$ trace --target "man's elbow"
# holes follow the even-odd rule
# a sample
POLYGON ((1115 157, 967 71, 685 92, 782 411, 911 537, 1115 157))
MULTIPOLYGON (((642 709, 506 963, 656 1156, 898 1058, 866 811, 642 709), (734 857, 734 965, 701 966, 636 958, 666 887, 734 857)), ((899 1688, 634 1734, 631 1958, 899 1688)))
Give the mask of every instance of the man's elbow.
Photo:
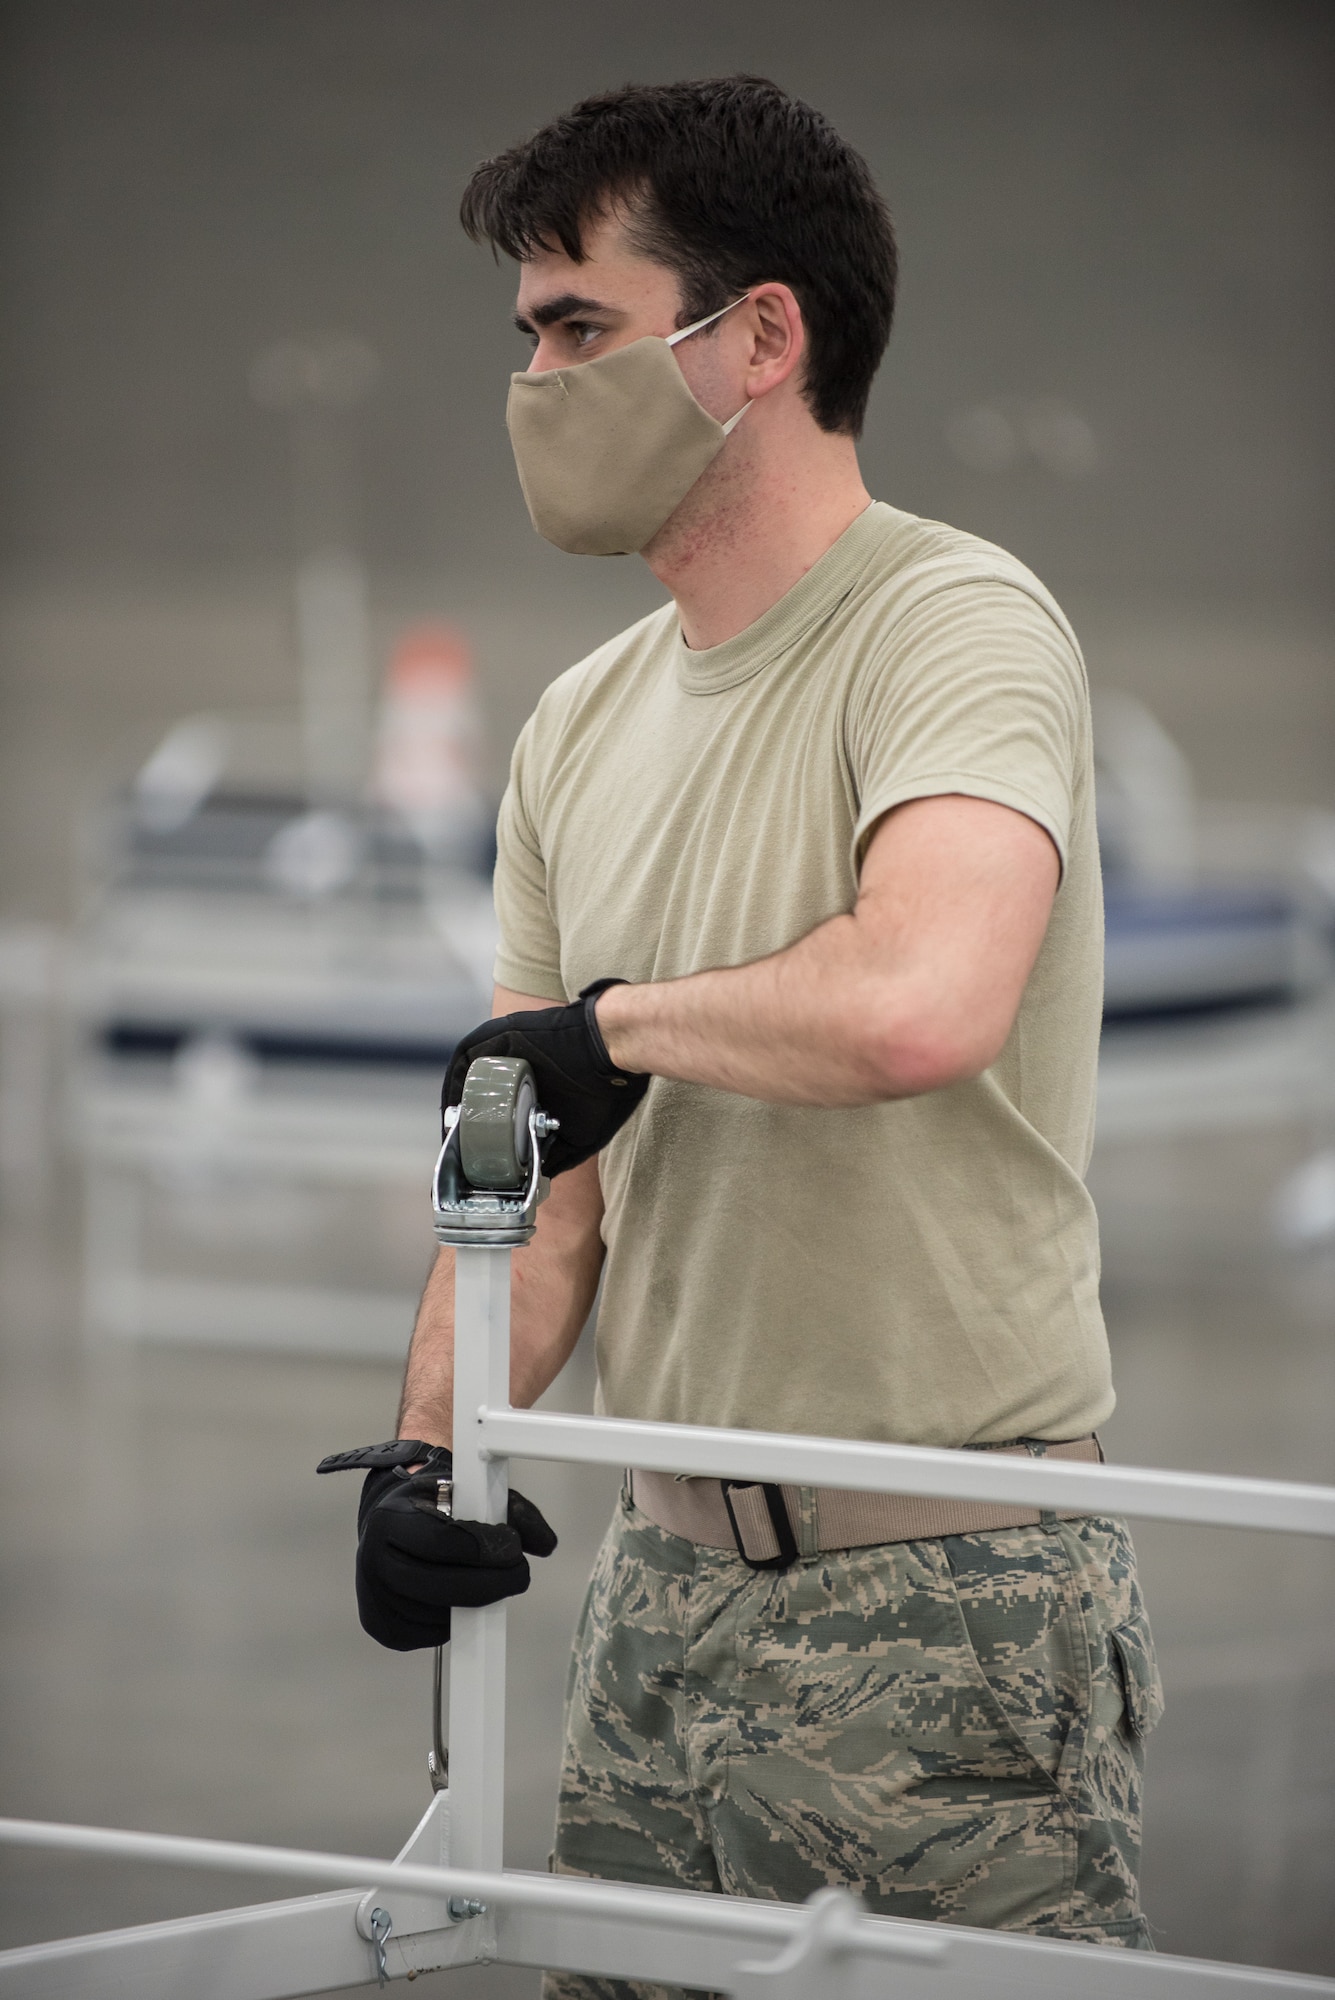
POLYGON ((870 1037, 867 1052, 868 1079, 877 1101, 888 1101, 936 1092, 979 1076, 997 1059, 1009 1028, 999 1031, 995 1024, 924 1016, 877 1028, 870 1037))

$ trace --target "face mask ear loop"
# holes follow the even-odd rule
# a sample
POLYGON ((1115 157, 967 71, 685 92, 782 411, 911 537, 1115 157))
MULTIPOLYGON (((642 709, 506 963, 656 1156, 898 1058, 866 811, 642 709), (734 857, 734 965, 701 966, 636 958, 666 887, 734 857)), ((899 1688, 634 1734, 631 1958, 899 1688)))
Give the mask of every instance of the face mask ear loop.
POLYGON ((745 301, 749 294, 744 293, 715 312, 665 337, 665 344, 671 347, 718 320, 736 306, 745 301))
MULTIPOLYGON (((665 345, 671 347, 719 319, 749 297, 749 293, 744 293, 716 312, 688 326, 665 338, 665 345)), ((752 405, 749 398, 736 413, 721 426, 726 436, 730 434, 752 405)))

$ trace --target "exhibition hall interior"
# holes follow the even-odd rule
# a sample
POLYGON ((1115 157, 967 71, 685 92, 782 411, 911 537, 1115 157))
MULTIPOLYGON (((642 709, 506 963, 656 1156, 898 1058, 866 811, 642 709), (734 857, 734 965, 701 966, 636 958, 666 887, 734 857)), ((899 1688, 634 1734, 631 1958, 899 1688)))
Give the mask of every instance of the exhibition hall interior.
MULTIPOLYGON (((892 208, 902 258, 897 316, 860 449, 873 496, 1010 549, 1057 595, 1089 666, 1107 921, 1107 982, 1092 1169, 1117 1406, 1101 1437, 1110 1462, 1335 1485, 1335 371, 1335 15, 1318 0, 839 0, 629 8, 601 0, 275 0, 9 0, 0 13, 0 637, 0 1814, 364 1855, 395 1855, 431 1799, 432 1654, 383 1650, 360 1630, 352 1586, 357 1482, 313 1476, 323 1455, 391 1436, 415 1305, 435 1253, 429 1195, 443 1070, 456 1038, 490 1012, 494 822, 516 734, 552 679, 665 598, 644 562, 567 556, 533 533, 505 432, 506 387, 528 352, 513 326, 515 267, 465 239, 456 212, 471 169, 585 96, 626 83, 755 72, 814 103, 866 157, 892 208)), ((1335 1977, 1335 1544, 1326 1537, 1145 1520, 1132 1523, 1167 1699, 1147 1752, 1143 1898, 1158 1951, 1335 1977)), ((516 1460, 515 1476, 561 1537, 509 1617, 505 1863, 548 1866, 571 1635, 619 1484, 615 1469, 516 1460)), ((284 1880, 0 1847, 0 1949, 299 1893, 284 1880)), ((422 1973, 418 1993, 535 2000, 538 1972, 502 1964, 422 1973)), ((589 1328, 542 1407, 592 1411, 596 1376, 589 1328)))

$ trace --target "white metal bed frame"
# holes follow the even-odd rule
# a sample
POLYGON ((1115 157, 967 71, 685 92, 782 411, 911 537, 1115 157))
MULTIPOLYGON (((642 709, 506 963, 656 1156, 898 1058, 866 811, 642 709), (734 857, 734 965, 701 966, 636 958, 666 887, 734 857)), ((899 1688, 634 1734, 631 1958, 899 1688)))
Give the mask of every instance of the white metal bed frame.
MULTIPOLYGON (((826 1889, 801 1906, 552 1877, 503 1869, 503 1816, 506 1604, 453 1615, 449 1716, 449 1777, 395 1861, 20 1820, 0 1820, 0 1842, 324 1884, 323 1893, 0 1952, 0 2000, 279 2000, 491 1960, 690 1986, 757 2000, 1010 2000, 1260 2000, 1260 1996, 1335 1996, 1335 1980, 865 1915, 846 1889, 826 1889)), ((454 1504, 462 1518, 504 1519, 511 1454, 554 1461, 973 1500, 1335 1537, 1335 1487, 515 1410, 509 1406, 510 1249, 456 1248, 454 1504)))

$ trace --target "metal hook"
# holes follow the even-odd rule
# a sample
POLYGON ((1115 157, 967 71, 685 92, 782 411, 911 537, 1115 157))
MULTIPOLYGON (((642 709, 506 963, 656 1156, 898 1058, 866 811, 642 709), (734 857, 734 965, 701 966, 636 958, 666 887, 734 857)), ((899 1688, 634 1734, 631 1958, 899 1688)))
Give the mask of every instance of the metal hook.
POLYGON ((808 1901, 806 1918, 797 1934, 775 1958, 767 1962, 743 1961, 736 1967, 737 1981, 732 1990, 742 2000, 807 2000, 815 1990, 831 1995, 842 1990, 843 1982, 835 1970, 835 1959, 845 1950, 860 1913, 857 1901, 846 1889, 834 1887, 815 1893, 808 1901))
MULTIPOLYGON (((813 1894, 806 1903, 804 1923, 780 1953, 769 1961, 739 1961, 730 1990, 737 2000, 808 2000, 817 1991, 827 2000, 850 1991, 851 1975, 845 1962, 853 1946, 861 1912, 857 1899, 844 1887, 830 1887, 813 1894)), ((887 1957, 910 1963, 944 1962, 949 1947, 944 1937, 906 1932, 879 1945, 887 1957)))
POLYGON ((442 1645, 435 1649, 433 1673, 432 1726, 432 1748, 428 1754, 427 1763, 433 1791, 439 1792, 448 1788, 449 1772, 448 1751, 443 1740, 442 1708, 443 1704, 443 1670, 444 1650, 442 1645))
POLYGON ((392 1920, 389 1912, 378 1905, 370 1912, 369 1921, 373 1946, 376 1954, 378 1986, 382 1988, 386 1985, 388 1976, 386 1953, 386 1943, 392 1929, 392 1920))

